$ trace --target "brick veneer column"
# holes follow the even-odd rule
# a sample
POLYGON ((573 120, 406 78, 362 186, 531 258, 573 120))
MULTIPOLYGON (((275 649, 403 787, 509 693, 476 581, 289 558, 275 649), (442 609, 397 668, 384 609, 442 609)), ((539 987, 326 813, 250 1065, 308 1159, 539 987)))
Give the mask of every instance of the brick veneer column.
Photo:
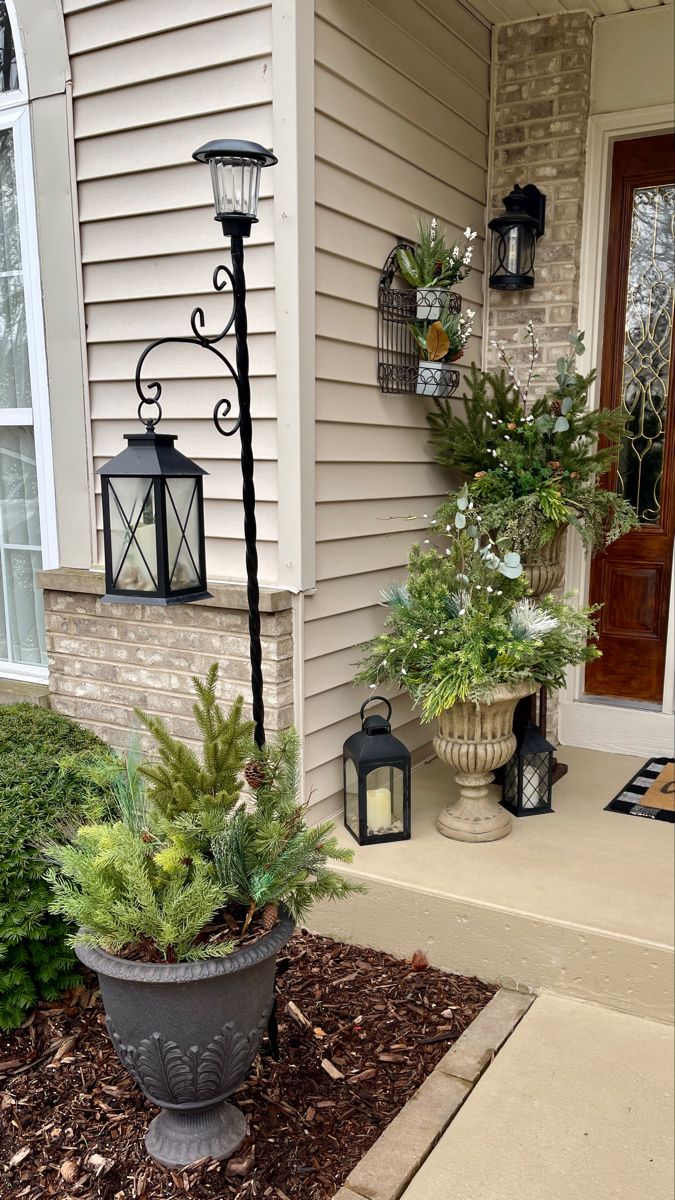
MULTIPOLYGON (((492 167, 491 214, 502 212, 501 200, 514 184, 535 183, 547 196, 546 233, 537 246, 534 289, 512 293, 489 291, 488 329, 490 339, 510 340, 531 318, 540 338, 542 364, 551 364, 568 348, 568 332, 578 321, 579 269, 586 141, 591 79, 592 19, 588 14, 576 12, 502 26, 495 30, 494 123, 494 155, 492 167)), ((526 361, 527 352, 521 346, 515 347, 515 361, 526 361)), ((490 344, 488 362, 494 366, 497 352, 490 344)))
MULTIPOLYGON (((64 568, 40 572, 39 582, 43 589, 48 657, 50 706, 93 730, 113 746, 126 750, 130 731, 137 726, 134 707, 163 717, 174 736, 197 741, 198 733, 191 710, 194 702, 191 675, 204 676, 213 661, 220 663, 219 696, 226 705, 243 693, 247 717, 251 716, 250 673, 246 587, 242 585, 211 586, 212 600, 168 607, 102 603, 103 579, 102 573, 64 568)), ((267 729, 274 731, 293 723, 293 641, 291 595, 287 591, 262 589, 260 603, 267 729)))

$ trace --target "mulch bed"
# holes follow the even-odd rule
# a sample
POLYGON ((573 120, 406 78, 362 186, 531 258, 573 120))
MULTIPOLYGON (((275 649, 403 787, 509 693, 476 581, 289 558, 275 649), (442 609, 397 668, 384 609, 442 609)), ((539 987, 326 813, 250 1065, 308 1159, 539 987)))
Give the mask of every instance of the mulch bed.
POLYGON ((200 1200, 329 1200, 355 1165, 496 990, 478 981, 427 968, 423 953, 404 963, 380 953, 299 932, 290 943, 288 969, 278 978, 279 1062, 263 1049, 248 1080, 233 1098, 248 1118, 249 1135, 230 1163, 205 1162, 186 1171, 172 1172, 153 1164, 144 1154, 143 1135, 155 1110, 143 1097, 120 1064, 108 1040, 95 977, 91 977, 63 1003, 40 1007, 16 1034, 0 1037, 0 1196, 18 1200, 164 1200, 183 1193, 200 1200))

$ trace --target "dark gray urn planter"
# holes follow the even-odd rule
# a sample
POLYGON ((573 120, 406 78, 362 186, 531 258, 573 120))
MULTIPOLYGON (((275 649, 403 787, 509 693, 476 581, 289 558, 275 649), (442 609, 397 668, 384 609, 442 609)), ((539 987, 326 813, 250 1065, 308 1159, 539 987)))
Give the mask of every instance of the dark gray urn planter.
POLYGON ((225 957, 195 963, 151 964, 124 960, 78 941, 75 950, 81 961, 98 974, 109 1034, 119 1058, 148 1099, 163 1110, 151 1121, 145 1140, 149 1155, 161 1165, 172 1168, 187 1166, 205 1157, 224 1160, 234 1152, 246 1134, 246 1119, 227 1099, 246 1078, 266 1028, 273 1001, 276 956, 293 934, 293 922, 287 917, 256 942, 225 957))

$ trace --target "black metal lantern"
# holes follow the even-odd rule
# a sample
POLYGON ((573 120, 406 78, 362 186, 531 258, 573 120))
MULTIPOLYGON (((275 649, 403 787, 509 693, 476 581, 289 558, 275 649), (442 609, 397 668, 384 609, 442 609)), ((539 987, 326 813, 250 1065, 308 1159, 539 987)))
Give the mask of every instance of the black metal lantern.
POLYGON ((392 734, 390 721, 392 708, 387 698, 375 696, 365 701, 360 710, 362 729, 346 740, 343 751, 344 791, 344 819, 347 829, 361 845, 409 839, 411 832, 411 756, 406 746, 392 734), (384 703, 388 710, 386 718, 376 714, 365 717, 366 706, 376 702, 384 703))
POLYGON ((554 747, 543 737, 534 723, 530 721, 519 741, 514 755, 504 767, 502 805, 518 817, 537 813, 552 812, 552 795, 554 747))
POLYGON ((127 448, 101 468, 105 555, 106 601, 166 605, 207 598, 202 479, 206 472, 174 447, 175 435, 157 433, 151 422, 144 433, 126 434, 127 448))
POLYGON ((193 153, 194 160, 209 164, 213 189, 216 220, 220 221, 226 235, 249 235, 252 223, 257 222, 257 215, 261 168, 275 164, 278 160, 272 153, 257 143, 241 140, 226 139, 209 142, 193 153))
POLYGON ((505 213, 492 219, 487 225, 492 232, 491 269, 489 287, 500 290, 527 290, 534 286, 534 265, 536 241, 544 234, 546 198, 534 184, 528 184, 522 188, 516 184, 510 193, 503 200, 505 213))

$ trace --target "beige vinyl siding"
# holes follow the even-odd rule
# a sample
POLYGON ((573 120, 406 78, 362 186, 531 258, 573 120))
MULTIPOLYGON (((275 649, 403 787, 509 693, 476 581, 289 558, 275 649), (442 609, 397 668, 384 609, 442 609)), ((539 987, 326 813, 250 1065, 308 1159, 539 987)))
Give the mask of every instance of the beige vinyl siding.
MULTIPOLYGON (((392 246, 401 236, 413 237, 417 211, 436 212, 457 236, 468 223, 479 232, 474 271, 461 288, 465 304, 479 313, 465 361, 480 360, 484 212, 486 192, 490 35, 484 24, 455 0, 315 0, 316 269, 316 592, 305 599, 305 767, 314 802, 337 808, 341 785, 341 744, 355 728, 359 706, 369 692, 352 687, 357 645, 383 627, 379 590, 403 572, 409 546, 424 522, 404 518, 431 512, 448 487, 446 476, 433 464, 427 443, 426 400, 412 395, 382 395, 377 386, 377 289, 380 270, 392 246)), ((408 700, 392 691, 396 729, 413 751, 421 751, 431 735, 413 716, 408 700)))
MULTIPOLYGON (((211 276, 225 242, 213 220, 209 172, 190 160, 193 149, 212 138, 242 135, 272 146, 272 12, 270 0, 63 0, 73 83, 75 149, 82 251, 94 467, 122 449, 124 433, 134 428, 137 400, 133 379, 137 358, 146 343, 156 337, 189 335, 189 316, 195 304, 205 309, 207 333, 215 333, 229 316, 229 300, 211 291, 211 276)), ((228 388, 216 357, 195 347, 167 346, 156 350, 147 361, 144 378, 161 380, 165 430, 178 433, 180 449, 205 467, 206 524, 209 576, 216 580, 245 578, 238 438, 219 438, 210 420, 216 398, 225 394, 237 405, 232 385, 228 388)), ((274 584, 277 579, 277 480, 273 172, 265 172, 261 184, 260 222, 253 230, 246 257, 261 581, 274 584)), ((234 360, 233 339, 227 338, 224 352, 234 360)), ((100 500, 97 496, 97 523, 101 529, 100 500)))

